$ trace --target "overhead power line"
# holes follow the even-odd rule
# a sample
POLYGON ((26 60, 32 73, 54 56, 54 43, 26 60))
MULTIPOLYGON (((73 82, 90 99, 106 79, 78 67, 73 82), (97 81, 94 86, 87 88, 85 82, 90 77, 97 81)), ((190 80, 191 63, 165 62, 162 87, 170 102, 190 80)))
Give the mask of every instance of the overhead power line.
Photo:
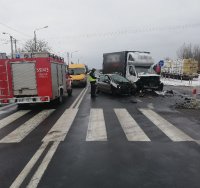
POLYGON ((7 25, 1 22, 0 21, 0 25, 1 25, 14 31, 24 36, 27 36, 29 38, 33 36, 31 36, 26 34, 18 30, 14 29, 14 28, 7 25))
MULTIPOLYGON (((140 33, 151 32, 160 31, 183 30, 193 28, 200 27, 200 23, 196 23, 194 24, 190 24, 178 25, 160 26, 144 26, 140 28, 124 29, 116 31, 103 32, 99 33, 88 33, 77 35, 71 35, 61 37, 63 39, 68 39, 88 38, 98 38, 121 36, 131 34, 140 33)), ((56 39, 61 38, 59 37, 51 37, 52 39, 54 38, 56 39)))

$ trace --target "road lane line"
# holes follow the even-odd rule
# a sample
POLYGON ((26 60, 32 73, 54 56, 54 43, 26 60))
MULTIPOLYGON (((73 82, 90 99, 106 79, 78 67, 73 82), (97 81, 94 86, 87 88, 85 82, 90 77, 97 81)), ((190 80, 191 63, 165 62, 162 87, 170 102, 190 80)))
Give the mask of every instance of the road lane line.
POLYGON ((20 111, 19 111, 11 115, 10 115, 7 117, 1 120, 0 121, 0 129, 1 129, 11 123, 17 119, 21 117, 31 111, 29 110, 22 110, 20 111))
POLYGON ((44 158, 41 164, 38 168, 34 175, 33 176, 27 187, 28 188, 36 188, 40 181, 42 177, 50 162, 58 147, 60 143, 61 142, 54 142, 53 144, 44 158))
POLYGON ((83 98, 85 95, 87 91, 88 87, 87 87, 84 92, 82 96, 77 104, 74 108, 78 108, 79 107, 81 102, 82 102, 83 98))
POLYGON ((24 168, 18 176, 14 181, 10 187, 11 188, 19 188, 24 180, 30 172, 33 167, 36 163, 46 148, 47 148, 48 144, 49 143, 43 143, 33 156, 31 159, 24 168))
POLYGON ((57 141, 57 142, 64 141, 69 130, 75 118, 78 111, 78 108, 84 97, 87 91, 87 88, 85 88, 79 95, 72 105, 71 104, 70 108, 65 110, 61 117, 57 120, 55 124, 43 139, 42 141, 44 142, 57 141), (77 102, 78 100, 78 104, 77 102))
MULTIPOLYGON (((69 108, 72 109, 70 108, 74 108, 73 107, 81 97, 85 90, 86 92, 88 88, 89 87, 87 87, 83 89, 76 99, 69 108)), ((83 96, 84 96, 84 95, 83 94, 83 96)))
POLYGON ((52 113, 53 113, 55 109, 50 109, 52 110, 44 110, 40 112, 40 113, 36 115, 32 118, 23 124, 18 128, 12 132, 2 139, 1 138, 0 143, 19 143, 21 141, 33 130, 43 121, 52 113))
POLYGON ((193 141, 195 140, 183 132, 179 129, 174 126, 174 125, 170 123, 155 112, 149 109, 140 109, 141 112, 151 121, 164 133, 173 141, 193 141))
POLYGON ((114 109, 116 115, 121 125, 128 140, 129 141, 150 141, 150 140, 146 134, 144 132, 133 118, 126 109, 114 109))
POLYGON ((8 111, 0 111, 0 115, 6 113, 8 111))
POLYGON ((3 110, 5 110, 6 108, 6 110, 11 107, 16 106, 17 106, 15 102, 14 104, 4 105, 6 106, 0 107, 0 111, 3 110))
MULTIPOLYGON (((69 129, 78 111, 78 105, 76 109, 73 109, 73 107, 81 96, 83 94, 84 90, 79 95, 76 100, 70 107, 71 108, 66 110, 63 114, 45 137, 43 140, 43 142, 42 146, 46 146, 45 147, 42 152, 41 149, 38 150, 19 175, 13 183, 11 188, 19 188, 22 183, 36 163, 43 152, 49 143, 50 140, 56 140, 45 156, 40 166, 37 171, 32 178, 28 186, 32 188, 33 186, 37 187, 38 184, 50 162, 51 159, 55 153, 58 146, 59 146, 60 142, 57 142, 57 140, 64 140, 69 129), (56 133, 56 132, 62 130, 60 133, 53 136, 52 135, 56 133), (62 132, 64 128, 64 132, 62 134, 62 132), (67 124, 64 123, 68 122, 67 123, 67 124), (61 126, 64 125, 63 127, 61 126)), ((79 101, 82 101, 83 97, 82 99, 79 101)))
POLYGON ((138 102, 144 102, 142 100, 138 99, 135 100, 138 102))
POLYGON ((64 141, 65 138, 75 118, 78 111, 78 109, 66 109, 65 111, 60 118, 56 121, 55 125, 54 125, 43 139, 42 141, 44 142, 57 141, 64 141))
POLYGON ((91 109, 90 112, 89 122, 88 127, 86 139, 86 141, 107 141, 107 136, 105 122, 104 118, 103 111, 102 109, 91 109))

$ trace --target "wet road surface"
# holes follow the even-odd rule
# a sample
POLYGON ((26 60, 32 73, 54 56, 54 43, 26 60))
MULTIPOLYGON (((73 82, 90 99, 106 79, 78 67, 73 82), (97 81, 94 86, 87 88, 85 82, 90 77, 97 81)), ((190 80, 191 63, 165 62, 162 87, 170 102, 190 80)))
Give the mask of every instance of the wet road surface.
POLYGON ((200 119, 198 110, 176 109, 174 105, 179 96, 166 96, 146 95, 143 97, 112 96, 100 93, 98 97, 93 99, 90 98, 89 90, 75 88, 72 97, 67 97, 64 104, 52 106, 47 105, 35 106, 26 109, 18 110, 15 106, 2 110, 0 116, 0 187, 76 187, 144 187, 199 187, 200 159, 200 119))

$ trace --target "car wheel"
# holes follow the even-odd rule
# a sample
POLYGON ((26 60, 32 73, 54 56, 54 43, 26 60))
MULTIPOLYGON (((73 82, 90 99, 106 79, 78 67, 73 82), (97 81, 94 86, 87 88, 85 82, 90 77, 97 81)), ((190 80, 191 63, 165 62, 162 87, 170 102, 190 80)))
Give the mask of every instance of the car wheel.
POLYGON ((63 91, 61 89, 60 94, 57 100, 58 101, 58 105, 59 104, 63 103, 63 91))
POLYGON ((68 89, 70 90, 67 90, 68 96, 71 96, 72 94, 72 89, 68 89))
POLYGON ((115 88, 113 86, 111 89, 111 93, 114 97, 117 93, 117 92, 115 88))
POLYGON ((164 84, 162 82, 159 86, 159 91, 163 91, 164 84))

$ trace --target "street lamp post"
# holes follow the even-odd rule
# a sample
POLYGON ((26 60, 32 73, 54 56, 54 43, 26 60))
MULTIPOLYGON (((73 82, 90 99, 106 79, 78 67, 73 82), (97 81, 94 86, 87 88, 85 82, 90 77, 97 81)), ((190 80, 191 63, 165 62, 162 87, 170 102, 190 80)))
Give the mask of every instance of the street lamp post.
POLYGON ((11 58, 13 58, 13 38, 15 40, 17 40, 12 37, 14 36, 12 36, 8 33, 4 32, 1 34, 8 34, 10 36, 11 48, 11 58))
POLYGON ((43 26, 45 27, 35 29, 34 32, 34 47, 35 53, 37 50, 37 42, 36 35, 36 31, 43 29, 48 28, 48 26, 43 26))
POLYGON ((71 63, 72 61, 72 54, 76 52, 77 52, 79 51, 75 51, 71 52, 71 63))

